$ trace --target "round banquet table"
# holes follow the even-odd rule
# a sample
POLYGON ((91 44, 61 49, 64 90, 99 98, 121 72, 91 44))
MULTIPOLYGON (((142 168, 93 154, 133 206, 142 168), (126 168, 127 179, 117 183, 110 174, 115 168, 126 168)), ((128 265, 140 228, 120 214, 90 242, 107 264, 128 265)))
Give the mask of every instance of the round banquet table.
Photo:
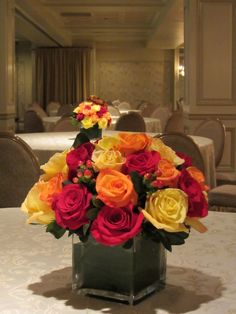
MULTIPOLYGON (((40 164, 46 163, 51 156, 56 152, 60 152, 72 146, 73 140, 76 136, 77 132, 43 132, 41 133, 34 133, 16 134, 21 138, 32 148, 39 160, 40 164)), ((196 136, 191 136, 192 138, 198 146, 202 154, 204 162, 205 170, 206 183, 212 188, 216 186, 216 172, 214 160, 214 150, 213 141, 207 138, 196 136)), ((119 132, 117 131, 107 130, 102 133, 105 135, 113 135, 119 132)), ((156 135, 156 133, 147 133, 151 136, 156 135)))
POLYGON ((1 208, 0 213, 0 227, 1 231, 0 244, 1 249, 0 266, 0 284, 1 292, 0 313, 13 314, 70 314, 74 313, 87 314, 99 313, 116 314, 136 314, 195 313, 201 314, 206 313, 213 314, 236 313, 236 301, 235 297, 236 283, 236 277, 233 272, 236 264, 236 213, 210 212, 208 217, 204 218, 204 222, 208 229, 207 233, 201 234, 192 230, 190 236, 184 245, 173 247, 173 251, 167 254, 167 277, 165 289, 153 294, 133 307, 124 304, 86 296, 77 296, 71 292, 71 263, 72 259, 71 238, 65 236, 57 241, 51 234, 45 232, 45 227, 40 225, 26 225, 25 220, 25 214, 18 208, 1 208))

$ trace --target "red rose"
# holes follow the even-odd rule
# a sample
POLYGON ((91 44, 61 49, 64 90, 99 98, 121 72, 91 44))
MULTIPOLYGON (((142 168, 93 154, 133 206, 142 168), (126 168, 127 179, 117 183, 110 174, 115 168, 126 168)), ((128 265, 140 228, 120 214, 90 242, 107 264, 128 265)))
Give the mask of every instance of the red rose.
POLYGON ((132 205, 122 208, 113 208, 105 206, 100 210, 97 217, 94 221, 91 228, 91 233, 94 239, 98 242, 104 245, 108 246, 112 246, 119 245, 132 238, 136 235, 141 231, 141 225, 144 218, 143 213, 134 213, 132 209, 132 205))
POLYGON ((52 207, 55 212, 56 220, 57 224, 64 228, 67 228, 71 230, 75 230, 88 222, 88 220, 85 215, 88 207, 89 207, 92 195, 83 184, 68 184, 63 188, 61 193, 56 196, 53 202, 52 207))
POLYGON ((85 143, 74 149, 69 152, 66 157, 66 162, 69 168, 68 177, 68 179, 72 181, 73 179, 74 176, 75 178, 77 171, 77 169, 81 163, 85 163, 88 160, 90 160, 94 149, 94 145, 92 143, 88 142, 85 143))
POLYGON ((156 170, 158 163, 161 158, 159 153, 155 151, 142 151, 135 153, 131 154, 126 157, 126 162, 123 167, 124 172, 129 173, 133 171, 137 171, 140 175, 145 175, 143 174, 153 172, 156 170))
POLYGON ((92 143, 88 142, 85 143, 74 149, 69 152, 66 157, 66 162, 70 170, 76 170, 82 161, 82 163, 83 163, 90 159, 91 159, 92 154, 94 149, 94 145, 92 143))
POLYGON ((180 189, 184 191, 188 196, 188 203, 189 203, 187 216, 192 217, 205 217, 208 213, 208 204, 206 199, 202 191, 200 184, 194 179, 192 177, 186 170, 182 170, 180 178, 179 181, 179 185, 180 189))
POLYGON ((186 168, 192 166, 192 158, 181 152, 175 152, 177 153, 175 154, 184 160, 184 163, 182 165, 183 168, 186 168))

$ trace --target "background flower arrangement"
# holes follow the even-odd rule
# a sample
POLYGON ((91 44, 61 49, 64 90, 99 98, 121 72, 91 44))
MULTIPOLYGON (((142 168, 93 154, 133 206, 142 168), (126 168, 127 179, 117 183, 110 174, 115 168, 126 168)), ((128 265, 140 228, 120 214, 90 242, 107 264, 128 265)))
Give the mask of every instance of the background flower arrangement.
MULTIPOLYGON (((22 210, 28 214, 28 223, 35 222, 46 225, 46 231, 52 233, 56 238, 60 238, 67 230, 70 235, 74 233, 78 235, 81 241, 86 241, 90 235, 99 243, 106 246, 124 245, 126 247, 132 245, 133 238, 138 234, 149 237, 154 241, 161 242, 170 251, 172 245, 183 244, 189 235, 191 226, 201 232, 207 231, 199 219, 207 215, 207 189, 202 172, 191 165, 191 161, 183 155, 179 156, 159 139, 151 137, 145 134, 120 133, 115 136, 106 136, 95 142, 91 142, 86 133, 80 132, 77 136, 72 148, 61 153, 57 153, 45 164, 40 168, 45 172, 29 192, 22 206, 22 210)), ((93 101, 103 101, 93 95, 94 99, 84 102, 75 109, 73 117, 82 124, 85 129, 97 125, 102 127, 110 124, 110 117, 102 103, 97 103, 93 101)))

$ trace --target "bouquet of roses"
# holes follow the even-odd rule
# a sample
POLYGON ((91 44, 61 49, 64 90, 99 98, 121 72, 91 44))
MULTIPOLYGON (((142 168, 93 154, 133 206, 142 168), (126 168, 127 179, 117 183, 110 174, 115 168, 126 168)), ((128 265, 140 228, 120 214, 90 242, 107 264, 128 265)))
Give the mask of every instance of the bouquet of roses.
MULTIPOLYGON (((46 225, 46 231, 52 233, 56 238, 60 238, 67 230, 69 235, 77 234, 81 241, 86 241, 90 236, 104 246, 129 245, 137 234, 149 237, 154 241, 162 242, 167 249, 171 250, 171 245, 183 244, 188 236, 191 226, 200 232, 205 232, 206 228, 199 220, 208 214, 207 189, 202 172, 187 162, 158 138, 152 138, 146 134, 136 133, 117 133, 113 136, 105 136, 94 142, 84 133, 79 132, 72 147, 61 153, 57 153, 45 164, 40 167, 45 172, 29 192, 22 206, 23 211, 27 213, 29 223, 35 222, 46 225)), ((80 106, 90 111, 84 104, 80 106)), ((76 109, 76 114, 81 115, 80 111, 76 109)), ((78 120, 77 116, 73 117, 78 120)))

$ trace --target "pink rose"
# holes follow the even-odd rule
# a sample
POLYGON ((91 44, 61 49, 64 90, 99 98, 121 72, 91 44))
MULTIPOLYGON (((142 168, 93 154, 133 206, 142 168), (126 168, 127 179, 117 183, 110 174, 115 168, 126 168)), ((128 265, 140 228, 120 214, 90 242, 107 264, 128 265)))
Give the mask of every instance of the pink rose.
POLYGON ((94 239, 98 242, 104 245, 108 246, 112 246, 119 245, 134 237, 136 235, 141 231, 141 225, 144 218, 143 213, 134 213, 132 209, 132 205, 122 208, 113 208, 105 206, 100 210, 97 217, 94 221, 91 228, 91 233, 94 239))
POLYGON ((203 193, 200 185, 186 170, 182 170, 181 175, 179 179, 179 186, 188 196, 188 204, 189 202, 187 216, 192 217, 205 217, 208 213, 208 204, 206 199, 203 193))
POLYGON ((67 228, 71 230, 75 230, 88 222, 88 220, 85 215, 86 215, 86 211, 90 204, 91 199, 92 195, 83 184, 68 184, 63 188, 61 193, 56 196, 53 202, 52 207, 55 212, 55 215, 57 224, 64 228, 67 228))
POLYGON ((123 167, 124 172, 129 173, 133 171, 137 171, 140 175, 144 175, 146 173, 154 172, 157 168, 158 163, 161 158, 159 153, 155 151, 142 151, 135 153, 131 154, 126 157, 126 162, 123 167))

